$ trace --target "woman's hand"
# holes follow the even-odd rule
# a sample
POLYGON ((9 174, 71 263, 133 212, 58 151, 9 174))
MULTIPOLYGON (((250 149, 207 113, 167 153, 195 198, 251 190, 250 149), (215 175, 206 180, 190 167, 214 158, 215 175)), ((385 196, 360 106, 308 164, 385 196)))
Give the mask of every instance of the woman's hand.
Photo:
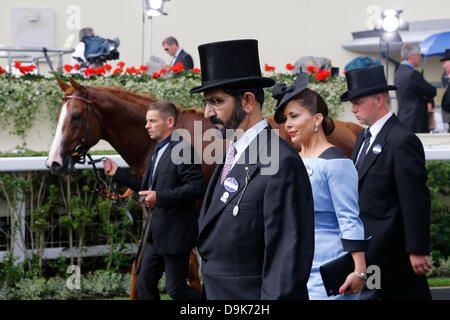
POLYGON ((365 281, 365 280, 359 277, 353 272, 347 276, 346 280, 339 290, 340 293, 349 294, 355 294, 360 292, 363 288, 365 281))

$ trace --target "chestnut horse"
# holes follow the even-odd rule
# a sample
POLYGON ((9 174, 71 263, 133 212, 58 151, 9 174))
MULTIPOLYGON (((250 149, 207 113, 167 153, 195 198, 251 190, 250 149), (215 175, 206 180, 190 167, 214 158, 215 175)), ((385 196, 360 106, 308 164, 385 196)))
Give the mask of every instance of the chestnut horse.
MULTIPOLYGON (((122 157, 135 174, 143 176, 149 156, 156 143, 149 137, 145 127, 147 110, 149 105, 157 100, 154 96, 134 93, 120 88, 82 86, 70 78, 70 85, 57 78, 58 83, 65 96, 65 100, 59 112, 57 128, 46 163, 51 172, 56 175, 64 175, 69 173, 73 168, 77 156, 86 152, 101 139, 106 140, 122 157)), ((176 127, 186 129, 190 134, 191 142, 198 154, 203 155, 203 149, 212 142, 202 140, 202 142, 194 141, 195 133, 195 122, 200 123, 202 132, 214 127, 209 120, 204 119, 203 112, 193 108, 189 108, 180 112, 176 127)), ((359 127, 353 132, 343 122, 335 121, 335 129, 329 137, 329 141, 344 151, 346 155, 350 157, 359 127)), ((188 278, 190 286, 201 290, 201 285, 198 276, 198 264, 195 254, 191 253, 188 278)), ((216 165, 202 162, 202 170, 206 185, 207 184, 216 165)), ((273 121, 273 116, 268 116, 267 120, 274 129, 278 129, 281 137, 290 142, 289 136, 284 128, 273 121)), ((218 157, 222 156, 225 144, 223 140, 221 151, 218 157)))

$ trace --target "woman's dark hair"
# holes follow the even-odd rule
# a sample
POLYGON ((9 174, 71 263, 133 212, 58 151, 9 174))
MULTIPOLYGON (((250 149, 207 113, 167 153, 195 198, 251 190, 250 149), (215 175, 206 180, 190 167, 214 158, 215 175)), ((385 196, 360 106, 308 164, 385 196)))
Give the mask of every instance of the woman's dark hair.
POLYGON ((301 106, 305 108, 313 115, 320 112, 323 116, 322 127, 326 136, 330 135, 333 131, 335 127, 334 122, 328 115, 328 107, 326 103, 322 97, 316 92, 307 88, 298 94, 293 97, 290 101, 297 101, 301 106))

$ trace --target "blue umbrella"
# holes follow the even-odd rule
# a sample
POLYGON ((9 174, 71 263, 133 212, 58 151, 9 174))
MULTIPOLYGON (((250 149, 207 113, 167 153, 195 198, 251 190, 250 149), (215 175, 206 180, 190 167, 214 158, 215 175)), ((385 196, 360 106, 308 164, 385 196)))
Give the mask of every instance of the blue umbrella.
POLYGON ((431 56, 443 56, 446 49, 450 49, 450 32, 444 32, 440 33, 434 34, 428 37, 419 44, 421 51, 422 56, 426 57, 431 56))

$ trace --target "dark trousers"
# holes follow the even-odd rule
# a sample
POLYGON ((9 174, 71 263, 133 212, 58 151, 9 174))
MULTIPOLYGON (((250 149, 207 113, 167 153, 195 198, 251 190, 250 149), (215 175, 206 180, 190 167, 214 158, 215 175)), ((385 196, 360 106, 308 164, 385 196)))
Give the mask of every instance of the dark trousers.
POLYGON ((188 286, 186 281, 188 272, 189 262, 189 257, 190 253, 185 253, 169 255, 162 255, 157 252, 151 242, 147 242, 144 249, 141 265, 137 280, 137 285, 138 295, 140 300, 160 300, 158 287, 158 283, 161 278, 164 271, 166 276, 166 288, 170 297, 175 300, 199 300, 201 297, 201 292, 188 286))

